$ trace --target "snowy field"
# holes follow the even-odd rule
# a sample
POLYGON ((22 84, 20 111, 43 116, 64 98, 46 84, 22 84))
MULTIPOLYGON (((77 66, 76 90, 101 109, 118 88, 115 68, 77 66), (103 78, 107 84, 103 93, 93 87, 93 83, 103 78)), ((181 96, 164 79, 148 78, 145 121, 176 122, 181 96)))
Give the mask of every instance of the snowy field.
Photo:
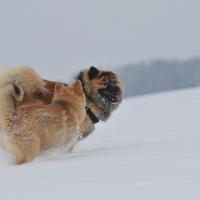
POLYGON ((42 153, 34 162, 19 166, 14 166, 9 164, 11 159, 5 152, 1 152, 0 167, 0 200, 62 200, 66 199, 75 200, 113 200, 129 200, 200 200, 200 89, 186 90, 134 98, 126 100, 124 102, 107 123, 98 125, 95 133, 83 142, 79 144, 74 153, 67 156, 64 149, 54 150, 42 153))

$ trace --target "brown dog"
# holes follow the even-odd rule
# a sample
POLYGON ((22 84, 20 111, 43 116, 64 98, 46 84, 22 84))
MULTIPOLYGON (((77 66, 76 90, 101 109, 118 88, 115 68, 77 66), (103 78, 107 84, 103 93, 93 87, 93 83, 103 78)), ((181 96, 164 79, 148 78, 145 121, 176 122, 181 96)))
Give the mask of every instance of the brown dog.
MULTIPOLYGON (((81 81, 82 85, 86 98, 86 112, 87 114, 84 120, 80 126, 81 135, 80 139, 87 137, 88 135, 92 133, 95 127, 94 125, 100 121, 106 121, 114 110, 115 110, 122 101, 123 91, 123 87, 122 83, 117 75, 110 71, 100 70, 94 67, 90 67, 90 69, 87 69, 79 73, 76 79, 81 81)), ((45 88, 49 91, 49 95, 42 94, 42 92, 37 93, 37 92, 33 95, 35 99, 39 100, 46 104, 50 103, 53 96, 55 84, 58 82, 47 81, 49 80, 44 80, 45 84, 46 82, 45 88)))
POLYGON ((60 84, 55 84, 55 89, 52 101, 53 102, 47 105, 39 103, 34 103, 18 105, 16 104, 22 101, 26 92, 20 84, 19 85, 14 79, 13 82, 8 84, 1 88, 0 95, 0 105, 1 127, 3 134, 3 146, 16 157, 16 164, 20 164, 34 159, 40 151, 55 146, 63 144, 68 145, 69 148, 74 145, 79 135, 79 127, 85 117, 85 111, 86 101, 80 81, 76 81, 73 85, 67 87, 60 84))
MULTIPOLYGON (((80 135, 79 140, 85 138, 93 132, 96 123, 107 120, 112 112, 118 107, 122 100, 123 92, 123 87, 121 82, 118 76, 112 72, 108 71, 100 70, 94 67, 90 67, 90 69, 86 69, 78 74, 76 80, 80 80, 86 97, 86 115, 83 121, 80 126, 80 135)), ((41 81, 42 79, 38 75, 35 77, 39 77, 39 87, 33 87, 34 84, 29 81, 29 79, 34 80, 31 78, 31 74, 36 73, 30 68, 25 69, 21 68, 16 68, 13 72, 11 69, 12 76, 16 74, 22 86, 26 86, 25 95, 23 101, 17 102, 17 105, 41 105, 50 104, 53 98, 56 84, 63 84, 61 83, 45 80, 41 81)), ((37 82, 37 78, 35 81, 37 82)), ((0 86, 1 89, 1 83, 0 86)))

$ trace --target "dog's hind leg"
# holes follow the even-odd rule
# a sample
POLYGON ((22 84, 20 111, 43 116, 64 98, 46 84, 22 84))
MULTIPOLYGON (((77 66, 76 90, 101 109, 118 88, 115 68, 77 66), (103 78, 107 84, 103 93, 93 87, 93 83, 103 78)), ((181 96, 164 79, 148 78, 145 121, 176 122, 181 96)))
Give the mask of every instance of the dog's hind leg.
POLYGON ((15 136, 11 138, 6 145, 6 149, 12 154, 13 154, 15 158, 15 162, 17 165, 32 161, 38 154, 40 151, 40 140, 38 136, 35 136, 31 138, 23 138, 23 136, 15 136))

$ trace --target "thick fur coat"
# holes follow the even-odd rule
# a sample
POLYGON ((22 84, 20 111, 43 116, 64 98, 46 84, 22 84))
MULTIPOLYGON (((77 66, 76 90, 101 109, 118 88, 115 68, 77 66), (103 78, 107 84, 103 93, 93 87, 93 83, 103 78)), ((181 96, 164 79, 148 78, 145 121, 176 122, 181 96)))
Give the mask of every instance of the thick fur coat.
MULTIPOLYGON (((82 90, 82 86, 79 80, 72 85, 67 87, 61 84, 55 84, 53 97, 51 103, 46 105, 40 101, 32 99, 32 95, 36 91, 44 92, 43 87, 43 82, 39 87, 35 88, 31 91, 27 84, 25 88, 24 85, 20 80, 22 80, 20 76, 19 77, 5 80, 3 84, 1 84, 0 95, 0 113, 1 129, 3 136, 1 140, 3 147, 14 155, 16 159, 16 164, 20 164, 34 159, 41 150, 48 149, 54 146, 61 145, 66 145, 71 149, 79 136, 79 127, 85 118, 86 113, 85 112, 86 100, 85 95, 82 90), (26 101, 31 97, 30 104, 26 101)), ((38 81, 37 79, 30 81, 31 86, 35 80, 38 81)))

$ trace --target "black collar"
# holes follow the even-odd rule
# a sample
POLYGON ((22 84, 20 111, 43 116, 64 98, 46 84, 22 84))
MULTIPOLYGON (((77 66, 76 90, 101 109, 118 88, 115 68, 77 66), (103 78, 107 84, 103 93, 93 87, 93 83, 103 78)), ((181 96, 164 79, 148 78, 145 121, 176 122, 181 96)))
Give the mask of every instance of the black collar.
POLYGON ((91 120, 93 124, 95 124, 99 122, 99 120, 94 113, 93 113, 89 107, 84 108, 86 109, 86 112, 91 120))

